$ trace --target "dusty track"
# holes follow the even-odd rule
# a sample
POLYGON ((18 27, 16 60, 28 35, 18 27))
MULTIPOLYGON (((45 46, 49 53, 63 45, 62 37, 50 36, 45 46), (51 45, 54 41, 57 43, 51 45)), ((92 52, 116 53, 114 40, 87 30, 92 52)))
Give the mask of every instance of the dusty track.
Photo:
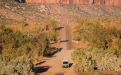
POLYGON ((49 58, 43 58, 43 59, 40 63, 42 64, 38 65, 37 64, 38 70, 35 72, 38 73, 38 75, 76 75, 74 71, 74 64, 71 58, 71 54, 73 51, 73 49, 71 49, 71 42, 69 36, 69 26, 62 26, 63 28, 62 27, 61 39, 60 46, 60 50, 58 50, 58 52, 56 54, 49 58), (65 59, 69 60, 70 64, 70 68, 63 68, 62 65, 62 60, 65 59))
POLYGON ((61 39, 60 48, 63 48, 63 50, 71 50, 72 48, 70 36, 70 32, 69 27, 68 25, 64 25, 60 27, 64 27, 62 29, 61 35, 61 39))
POLYGON ((74 70, 74 65, 72 60, 71 59, 71 54, 73 50, 61 50, 63 51, 59 52, 52 57, 50 58, 45 58, 42 60, 46 60, 44 61, 46 62, 39 66, 47 66, 48 68, 46 69, 48 70, 42 73, 39 74, 42 75, 77 75, 75 74, 73 68, 74 70), (71 64, 70 68, 62 68, 62 60, 64 59, 68 59, 72 65, 71 64))

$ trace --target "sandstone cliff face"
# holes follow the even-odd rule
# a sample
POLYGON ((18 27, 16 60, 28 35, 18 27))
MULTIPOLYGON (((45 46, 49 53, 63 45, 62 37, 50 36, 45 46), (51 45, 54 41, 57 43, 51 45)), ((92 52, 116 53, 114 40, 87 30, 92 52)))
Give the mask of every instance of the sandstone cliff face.
POLYGON ((106 5, 114 5, 121 6, 121 0, 107 0, 105 1, 106 5))
POLYGON ((112 5, 121 6, 121 0, 26 0, 27 3, 41 3, 50 4, 55 3, 53 4, 57 3, 70 4, 89 4, 102 5, 112 5))

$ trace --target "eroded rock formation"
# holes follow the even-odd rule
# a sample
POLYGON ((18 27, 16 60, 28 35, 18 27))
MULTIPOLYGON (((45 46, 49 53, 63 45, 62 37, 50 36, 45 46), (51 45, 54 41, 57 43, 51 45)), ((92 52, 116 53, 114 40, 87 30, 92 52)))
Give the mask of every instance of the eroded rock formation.
POLYGON ((112 5, 121 6, 121 0, 26 0, 27 3, 43 3, 48 4, 55 3, 53 4, 57 3, 70 4, 89 4, 102 5, 112 5))

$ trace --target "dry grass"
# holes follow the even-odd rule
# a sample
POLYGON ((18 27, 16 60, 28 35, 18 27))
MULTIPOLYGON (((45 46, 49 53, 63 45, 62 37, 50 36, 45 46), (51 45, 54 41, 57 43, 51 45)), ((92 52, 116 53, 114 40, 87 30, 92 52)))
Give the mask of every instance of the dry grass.
POLYGON ((13 25, 7 25, 5 26, 13 29, 16 31, 17 30, 23 33, 24 32, 32 31, 40 29, 41 32, 42 25, 37 25, 29 24, 27 27, 26 25, 23 29, 22 25, 18 25, 20 24, 16 25, 12 24, 13 25))

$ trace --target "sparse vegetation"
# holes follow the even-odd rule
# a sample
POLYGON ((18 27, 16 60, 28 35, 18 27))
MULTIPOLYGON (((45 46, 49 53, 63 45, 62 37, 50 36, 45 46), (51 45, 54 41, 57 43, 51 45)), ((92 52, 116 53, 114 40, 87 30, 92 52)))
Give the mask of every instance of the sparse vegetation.
POLYGON ((73 38, 73 40, 80 41, 85 41, 89 42, 89 46, 82 48, 80 48, 74 51, 74 53, 72 53, 72 57, 76 64, 75 69, 76 71, 80 73, 81 72, 85 72, 83 71, 90 72, 94 72, 94 68, 96 67, 99 71, 106 71, 104 70, 112 71, 110 70, 116 71, 120 71, 121 69, 120 67, 121 63, 120 61, 121 57, 121 49, 119 45, 120 45, 121 35, 121 26, 120 28, 121 20, 120 22, 121 18, 119 17, 108 17, 110 18, 105 17, 103 18, 96 18, 92 19, 84 18, 80 19, 77 21, 77 25, 75 25, 74 30, 72 34, 73 38))

